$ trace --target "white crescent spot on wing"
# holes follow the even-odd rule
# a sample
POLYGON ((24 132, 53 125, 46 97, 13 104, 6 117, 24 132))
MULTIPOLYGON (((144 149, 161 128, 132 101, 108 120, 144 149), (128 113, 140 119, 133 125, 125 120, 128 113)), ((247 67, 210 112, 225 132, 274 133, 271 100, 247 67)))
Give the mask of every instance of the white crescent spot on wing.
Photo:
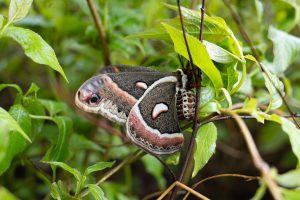
POLYGON ((152 114, 152 119, 156 119, 161 113, 166 112, 168 111, 168 107, 167 105, 163 103, 159 103, 158 105, 157 103, 153 109, 152 114))
POLYGON ((146 83, 142 82, 136 82, 136 87, 141 89, 146 90, 148 87, 146 83))

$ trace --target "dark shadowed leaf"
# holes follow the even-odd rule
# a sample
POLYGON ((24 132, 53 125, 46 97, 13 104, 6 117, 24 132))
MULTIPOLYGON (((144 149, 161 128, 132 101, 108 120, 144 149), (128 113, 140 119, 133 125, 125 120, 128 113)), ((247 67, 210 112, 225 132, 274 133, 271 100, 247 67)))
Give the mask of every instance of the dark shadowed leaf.
POLYGON ((82 150, 81 149, 93 150, 101 152, 105 151, 104 150, 103 148, 94 142, 90 140, 83 135, 81 134, 77 134, 73 133, 70 139, 70 148, 82 150))
POLYGON ((8 87, 11 87, 17 90, 17 91, 22 97, 23 93, 22 90, 18 85, 14 84, 0 84, 0 91, 8 87))

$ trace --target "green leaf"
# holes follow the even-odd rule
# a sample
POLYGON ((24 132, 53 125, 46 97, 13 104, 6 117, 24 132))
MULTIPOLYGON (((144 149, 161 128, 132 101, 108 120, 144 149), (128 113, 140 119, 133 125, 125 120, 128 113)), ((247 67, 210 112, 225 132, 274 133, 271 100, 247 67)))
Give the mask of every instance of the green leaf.
POLYGON ((151 155, 148 154, 144 156, 141 159, 144 165, 146 171, 153 176, 156 180, 160 189, 161 189, 165 188, 166 184, 166 180, 165 180, 163 175, 164 169, 162 165, 156 158, 151 155))
POLYGON ((299 200, 300 198, 300 191, 296 189, 294 190, 282 189, 282 194, 285 200, 299 200))
POLYGON ((112 167, 114 165, 115 161, 111 162, 99 162, 93 165, 88 167, 85 171, 84 174, 87 175, 94 172, 103 170, 104 169, 112 167))
POLYGON ((60 180, 56 183, 57 182, 52 183, 51 187, 51 191, 50 194, 52 198, 59 200, 75 200, 75 198, 72 198, 68 192, 69 188, 60 180))
MULTIPOLYGON (((228 46, 231 52, 242 60, 244 60, 243 55, 243 51, 238 41, 231 30, 223 19, 219 17, 212 17, 205 14, 204 19, 204 26, 203 30, 204 38, 209 41, 209 38, 214 44, 218 41, 226 42, 231 45, 228 46)), ((201 19, 201 14, 199 10, 192 10, 181 6, 182 15, 184 19, 184 26, 188 33, 194 36, 194 37, 198 37, 200 29, 199 26, 201 19)), ((182 25, 178 17, 175 22, 167 22, 171 25, 179 29, 182 25)), ((164 4, 169 8, 175 11, 179 11, 178 10, 177 6, 170 5, 168 4, 164 4)))
POLYGON ((29 139, 25 133, 29 134, 32 128, 31 121, 29 114, 22 105, 17 104, 11 107, 9 113, 8 113, 0 107, 0 116, 1 126, 2 126, 0 130, 2 130, 1 135, 0 145, 2 148, 0 163, 0 175, 8 169, 13 158, 19 153, 23 151, 27 144, 25 137, 18 132, 22 131, 24 135, 29 139), (8 144, 7 146, 7 142, 9 142, 8 144))
POLYGON ((21 88, 16 84, 0 84, 0 91, 1 91, 6 88, 9 87, 11 87, 17 90, 18 93, 22 96, 23 96, 23 93, 21 88))
POLYGON ((81 134, 77 134, 73 133, 70 139, 70 148, 75 149, 80 149, 93 150, 97 151, 104 152, 104 149, 100 146, 94 142, 90 140, 83 135, 81 134))
POLYGON ((59 113, 67 110, 67 106, 64 102, 60 102, 49 100, 43 99, 39 99, 39 100, 47 110, 50 114, 52 116, 53 116, 59 113))
POLYGON ((80 172, 76 169, 71 167, 65 163, 61 162, 51 161, 43 161, 43 162, 51 165, 52 166, 59 167, 73 175, 77 181, 80 181, 82 176, 80 172))
POLYGON ((3 25, 4 18, 3 15, 0 15, 0 31, 3 25))
POLYGON ((262 21, 263 13, 263 8, 264 10, 262 2, 259 0, 255 0, 255 6, 257 14, 257 18, 260 23, 262 21))
POLYGON ((282 186, 286 188, 295 188, 300 187, 300 169, 295 169, 280 175, 276 177, 276 181, 282 186))
MULTIPOLYGON (((31 142, 30 138, 28 136, 19 125, 17 122, 7 111, 0 107, 0 120, 2 120, 8 124, 9 126, 10 131, 16 131, 24 137, 27 141, 31 142)), ((18 115, 17 117, 19 117, 18 115)), ((21 116, 21 113, 20 114, 21 116)))
POLYGON ((278 75, 281 75, 288 67, 294 60, 297 55, 300 51, 300 38, 290 35, 287 33, 279 30, 271 26, 270 26, 269 30, 268 37, 273 43, 273 49, 274 57, 272 65, 268 69, 272 72, 278 75))
POLYGON ((205 46, 208 53, 210 57, 210 58, 216 62, 225 64, 230 63, 236 61, 244 62, 241 59, 228 51, 217 45, 213 43, 207 41, 203 41, 203 45, 205 46))
POLYGON ((18 21, 22 19, 26 16, 30 9, 31 5, 33 1, 34 0, 12 0, 10 1, 9 10, 9 15, 8 17, 9 23, 18 21))
POLYGON ((25 95, 26 96, 27 96, 32 93, 34 93, 36 98, 37 94, 37 93, 40 88, 34 83, 31 83, 31 84, 25 95))
POLYGON ((73 125, 72 120, 68 117, 64 117, 60 116, 54 118, 54 121, 57 125, 59 130, 59 133, 57 139, 52 145, 51 147, 47 152, 44 158, 42 159, 45 161, 65 161, 68 155, 69 151, 68 145, 69 147, 69 141, 70 135, 72 131, 72 127, 73 125))
POLYGON ((221 88, 222 91, 228 104, 228 108, 231 108, 232 106, 232 101, 231 97, 229 93, 225 88, 221 88))
POLYGON ((107 200, 103 191, 98 185, 94 184, 88 184, 87 186, 88 188, 95 200, 107 200))
POLYGON ((4 187, 0 187, 0 199, 5 200, 17 200, 19 199, 12 194, 14 193, 12 193, 5 188, 4 187))
POLYGON ((298 159, 299 162, 300 160, 300 130, 295 127, 294 123, 287 119, 283 118, 281 118, 283 132, 284 131, 289 137, 292 148, 293 153, 295 154, 298 159))
POLYGON ((263 75, 265 82, 265 84, 269 92, 270 96, 270 101, 267 111, 269 110, 273 110, 279 108, 282 104, 282 99, 278 92, 277 93, 277 89, 280 91, 283 96, 285 95, 283 82, 280 81, 278 77, 269 72, 270 71, 265 70, 265 72, 263 75), (268 77, 267 75, 268 73, 268 77))
POLYGON ((178 165, 179 164, 180 156, 180 152, 175 152, 177 153, 172 154, 169 156, 168 157, 166 160, 166 163, 170 165, 178 165))
POLYGON ((260 181, 260 185, 258 189, 256 191, 254 197, 251 198, 251 200, 261 200, 264 196, 266 192, 267 188, 266 184, 264 183, 266 182, 260 181))
POLYGON ((4 36, 12 38, 21 45, 24 50, 25 54, 35 62, 41 64, 47 65, 61 74, 68 83, 67 77, 66 77, 64 72, 58 61, 54 51, 49 44, 46 43, 41 36, 34 32, 28 29, 26 29, 19 27, 15 27, 12 26, 8 27, 4 30, 3 35, 4 36))
MULTIPOLYGON (((223 84, 220 72, 219 71, 215 66, 211 60, 205 47, 198 39, 192 36, 187 34, 187 39, 194 64, 197 66, 209 77, 213 84, 216 90, 217 95, 219 91, 223 86, 223 84)), ((188 60, 189 60, 189 58, 186 46, 184 40, 182 32, 167 24, 163 23, 163 25, 166 29, 170 36, 174 44, 175 51, 184 57, 188 60)))
POLYGON ((204 167, 215 151, 216 146, 217 134, 217 129, 213 122, 211 122, 202 126, 201 126, 197 133, 196 140, 196 147, 195 151, 193 155, 195 163, 194 165, 194 169, 191 177, 195 177, 199 171, 201 169, 204 167))

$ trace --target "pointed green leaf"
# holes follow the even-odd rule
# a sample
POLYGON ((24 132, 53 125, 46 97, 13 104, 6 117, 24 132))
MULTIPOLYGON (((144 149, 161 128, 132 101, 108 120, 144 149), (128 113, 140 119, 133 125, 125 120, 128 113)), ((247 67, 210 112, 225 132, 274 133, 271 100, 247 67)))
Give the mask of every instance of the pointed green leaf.
POLYGON ((281 75, 288 67, 294 60, 297 55, 300 51, 300 38, 290 35, 287 33, 277 29, 271 26, 269 29, 268 37, 273 43, 273 51, 274 55, 273 64, 268 69, 272 72, 278 75, 281 75))
POLYGON ((111 162, 99 162, 91 166, 90 166, 86 169, 84 174, 87 175, 94 172, 103 170, 104 169, 112 167, 114 165, 115 161, 111 162))
MULTIPOLYGON (((223 86, 221 75, 219 71, 215 66, 210 58, 206 49, 204 45, 196 38, 192 36, 187 34, 187 39, 189 46, 191 54, 193 60, 195 65, 197 66, 209 77, 215 87, 217 94, 219 91, 223 86)), ((184 40, 182 32, 175 28, 169 25, 164 23, 163 25, 166 29, 170 36, 174 44, 175 51, 184 57, 188 60, 189 60, 189 58, 186 46, 184 40)))
POLYGON ((48 151, 43 159, 45 161, 65 161, 69 153, 69 147, 68 149, 70 135, 72 131, 72 127, 73 125, 72 121, 69 117, 65 117, 59 116, 60 117, 55 117, 54 120, 58 127, 59 132, 58 135, 57 140, 53 143, 51 147, 48 151))
POLYGON ((19 153, 23 151, 27 144, 26 140, 23 135, 20 134, 19 131, 22 131, 26 136, 29 139, 27 135, 24 133, 30 134, 32 127, 31 120, 28 113, 25 108, 21 105, 18 104, 11 107, 9 113, 8 113, 0 107, 0 111, 1 131, 1 136, 0 145, 2 149, 0 153, 2 158, 0 160, 0 175, 8 169, 13 158, 19 153), (9 142, 8 144, 7 146, 7 142, 9 142))
POLYGON ((32 93, 36 94, 34 95, 36 96, 39 89, 40 89, 35 83, 31 83, 31 84, 25 95, 26 96, 27 96, 32 93))
POLYGON ((283 82, 282 84, 278 77, 274 75, 270 72, 266 70, 265 69, 265 73, 263 74, 265 82, 265 84, 270 94, 270 102, 267 110, 273 110, 279 108, 282 104, 282 99, 278 92, 277 93, 277 89, 280 91, 283 96, 285 95, 283 82))
POLYGON ((283 130, 289 137, 292 148, 293 153, 295 154, 298 159, 299 162, 300 160, 300 130, 296 128, 295 124, 289 120, 284 118, 281 118, 282 125, 281 125, 283 130))
POLYGON ((9 22, 14 22, 18 21, 22 19, 26 16, 29 11, 33 0, 12 0, 10 1, 9 10, 9 16, 8 18, 9 22))
POLYGON ((61 162, 51 161, 42 161, 45 163, 49 164, 53 166, 59 167, 73 175, 77 181, 81 181, 80 180, 82 176, 80 172, 76 169, 71 167, 65 163, 61 162))
POLYGON ((57 114, 66 110, 67 109, 67 105, 63 102, 60 102, 51 100, 43 99, 39 99, 39 100, 47 110, 50 114, 52 116, 56 115, 57 114))
POLYGON ((195 163, 194 165, 194 169, 191 177, 195 177, 199 171, 201 169, 204 167, 215 151, 216 146, 217 134, 217 129, 213 122, 211 122, 202 126, 201 126, 197 133, 196 140, 196 147, 195 151, 193 155, 195 163))
POLYGON ((88 184, 87 186, 88 188, 95 200, 107 200, 103 191, 100 187, 95 184, 88 184))
POLYGON ((11 27, 8 27, 4 30, 3 35, 4 36, 12 38, 21 45, 24 50, 25 54, 35 62, 41 64, 47 65, 53 69, 57 71, 63 76, 66 81, 68 81, 63 70, 58 61, 54 51, 49 44, 45 42, 41 36, 34 32, 28 29, 26 29, 19 27, 9 26, 11 27))
POLYGON ((300 187, 300 169, 294 169, 296 170, 292 170, 285 173, 277 176, 276 179, 277 182, 282 186, 288 188, 295 188, 300 187))
POLYGON ((2 108, 0 106, 0 120, 2 120, 6 122, 9 126, 10 131, 16 131, 24 137, 27 141, 31 142, 30 138, 28 136, 19 125, 15 119, 13 118, 12 117, 9 113, 2 108))

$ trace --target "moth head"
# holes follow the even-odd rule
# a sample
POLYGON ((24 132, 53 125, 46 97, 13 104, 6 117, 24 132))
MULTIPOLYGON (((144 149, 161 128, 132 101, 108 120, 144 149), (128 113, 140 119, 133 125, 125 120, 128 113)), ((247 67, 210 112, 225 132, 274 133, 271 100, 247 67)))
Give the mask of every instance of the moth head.
POLYGON ((75 100, 75 104, 81 109, 87 112, 96 113, 97 113, 101 104, 103 100, 103 95, 101 95, 104 85, 103 80, 102 82, 101 76, 96 76, 86 81, 78 90, 76 94, 75 100))

